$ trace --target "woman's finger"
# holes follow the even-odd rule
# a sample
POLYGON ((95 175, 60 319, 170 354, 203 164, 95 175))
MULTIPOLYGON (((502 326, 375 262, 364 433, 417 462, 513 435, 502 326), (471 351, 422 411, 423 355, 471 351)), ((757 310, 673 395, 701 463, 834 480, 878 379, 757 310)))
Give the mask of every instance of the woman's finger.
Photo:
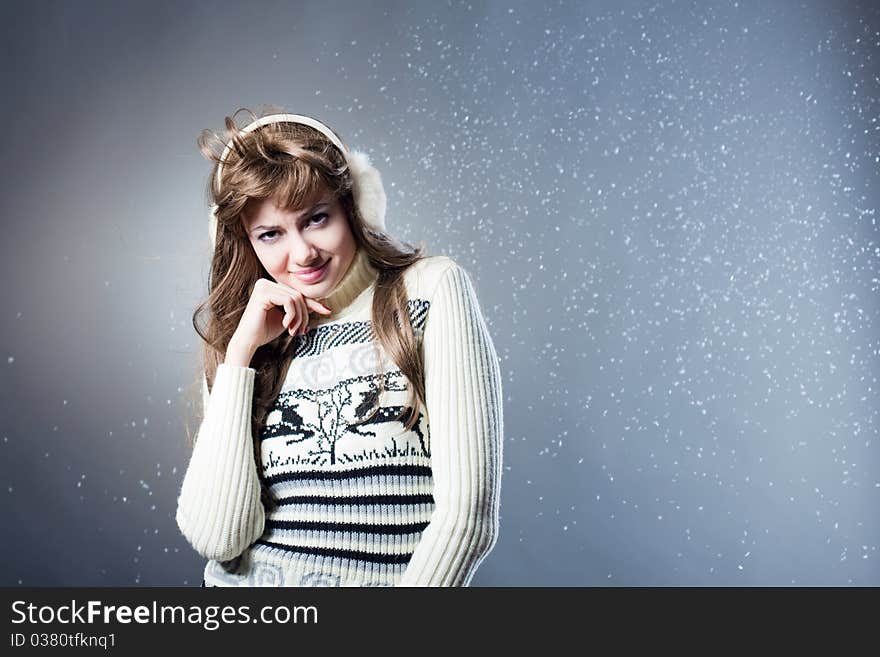
POLYGON ((294 299, 287 291, 276 287, 272 287, 265 292, 265 307, 268 309, 282 307, 284 308, 284 315, 282 319, 282 324, 283 328, 289 330, 297 324, 298 316, 298 310, 294 299))
POLYGON ((288 296, 285 300, 283 306, 286 310, 284 328, 287 329, 290 334, 293 335, 292 328, 296 319, 296 311, 295 304, 292 298, 288 296))
POLYGON ((277 289, 281 289, 284 293, 289 294, 294 298, 301 297, 306 303, 305 313, 307 316, 309 312, 314 311, 324 314, 328 314, 332 313, 332 309, 331 309, 321 302, 317 300, 302 294, 300 291, 283 283, 275 282, 273 284, 277 289))
POLYGON ((300 300, 301 300, 301 310, 302 314, 301 331, 300 329, 301 334, 306 334, 308 330, 309 316, 309 310, 308 305, 306 301, 306 297, 302 296, 300 300))
POLYGON ((332 310, 321 302, 317 300, 307 297, 303 297, 308 308, 326 315, 332 313, 332 310))

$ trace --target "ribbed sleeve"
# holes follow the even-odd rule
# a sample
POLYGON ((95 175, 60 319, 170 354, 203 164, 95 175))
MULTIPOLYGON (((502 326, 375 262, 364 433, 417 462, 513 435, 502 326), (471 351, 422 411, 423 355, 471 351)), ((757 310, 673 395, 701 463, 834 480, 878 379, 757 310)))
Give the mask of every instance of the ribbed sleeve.
POLYGON ((254 368, 219 364, 210 396, 204 401, 204 412, 178 500, 176 520, 180 530, 197 552, 207 558, 224 561, 237 556, 263 533, 265 513, 260 497, 260 485, 253 454, 251 419, 255 372, 254 368))
POLYGON ((499 508, 503 435, 502 390, 498 360, 470 280, 465 270, 455 263, 444 273, 432 298, 423 338, 427 414, 429 422, 435 509, 397 586, 468 586, 478 566, 495 545, 499 529, 499 508))

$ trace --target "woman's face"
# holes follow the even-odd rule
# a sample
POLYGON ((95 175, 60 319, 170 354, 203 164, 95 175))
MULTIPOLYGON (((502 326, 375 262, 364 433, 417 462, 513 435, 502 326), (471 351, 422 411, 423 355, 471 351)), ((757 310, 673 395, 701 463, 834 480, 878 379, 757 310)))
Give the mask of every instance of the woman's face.
POLYGON ((316 299, 326 297, 344 276, 356 253, 356 243, 344 211, 339 202, 330 193, 323 193, 310 200, 306 207, 295 211, 278 209, 273 198, 249 201, 243 214, 244 226, 255 253, 266 270, 276 282, 285 284, 299 291, 305 296, 316 299))

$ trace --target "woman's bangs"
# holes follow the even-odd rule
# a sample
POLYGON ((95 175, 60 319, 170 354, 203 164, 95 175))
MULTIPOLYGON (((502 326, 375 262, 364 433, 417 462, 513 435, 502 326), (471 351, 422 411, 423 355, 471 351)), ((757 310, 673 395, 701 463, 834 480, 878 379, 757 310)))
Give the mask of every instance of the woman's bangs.
POLYGON ((333 191, 330 181, 324 179, 317 170, 302 163, 297 163, 293 166, 285 169, 277 185, 278 206, 282 208, 293 211, 299 211, 305 209, 313 203, 322 195, 329 191, 333 191))

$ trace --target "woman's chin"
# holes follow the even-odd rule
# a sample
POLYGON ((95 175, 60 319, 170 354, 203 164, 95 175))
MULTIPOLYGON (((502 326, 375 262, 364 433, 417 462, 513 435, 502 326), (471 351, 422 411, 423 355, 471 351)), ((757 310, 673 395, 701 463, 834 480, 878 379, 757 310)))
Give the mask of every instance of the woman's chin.
POLYGON ((330 279, 331 272, 328 272, 323 279, 313 284, 308 284, 298 280, 295 281, 295 288, 305 296, 314 299, 319 299, 329 294, 332 289, 332 282, 330 279))

